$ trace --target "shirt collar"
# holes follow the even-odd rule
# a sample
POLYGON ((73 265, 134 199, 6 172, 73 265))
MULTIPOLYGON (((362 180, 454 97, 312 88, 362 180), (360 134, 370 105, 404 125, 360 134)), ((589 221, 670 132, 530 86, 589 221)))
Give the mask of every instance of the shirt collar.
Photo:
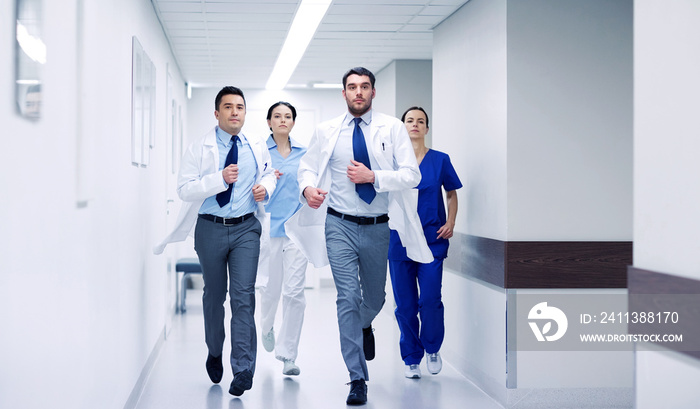
MULTIPOLYGON (((267 140, 267 145, 268 149, 271 149, 276 147, 277 145, 271 133, 267 140)), ((291 149, 297 148, 301 148, 302 146, 300 143, 290 136, 289 138, 291 149)))
MULTIPOLYGON (((363 122, 368 125, 371 124, 372 116, 372 109, 371 109, 361 116, 363 122)), ((355 117, 349 112, 347 112, 346 115, 344 123, 347 125, 353 125, 353 121, 355 117)))
MULTIPOLYGON (((217 125, 216 128, 216 135, 218 140, 226 146, 228 146, 228 145, 232 138, 234 136, 224 131, 217 125)), ((246 143, 247 141, 245 136, 244 136, 242 132, 238 134, 238 136, 242 143, 246 143)))

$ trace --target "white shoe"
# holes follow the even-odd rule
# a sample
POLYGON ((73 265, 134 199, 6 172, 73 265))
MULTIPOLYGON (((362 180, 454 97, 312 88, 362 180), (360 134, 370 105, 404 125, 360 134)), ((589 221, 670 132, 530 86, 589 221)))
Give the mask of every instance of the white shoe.
POLYGON ((434 375, 438 374, 442 368, 442 360, 438 351, 437 353, 428 354, 427 360, 426 365, 427 363, 427 368, 430 373, 434 375))
POLYGON ((421 372, 420 368, 418 364, 414 364, 410 365, 406 365, 405 368, 405 377, 411 379, 417 379, 421 378, 421 372))
POLYGON ((273 352, 275 345, 275 341, 274 330, 271 328, 269 332, 265 334, 262 335, 262 344, 265 350, 269 352, 273 352))
POLYGON ((283 375, 295 376, 300 374, 300 368, 296 365, 294 361, 286 359, 282 362, 284 362, 283 375))

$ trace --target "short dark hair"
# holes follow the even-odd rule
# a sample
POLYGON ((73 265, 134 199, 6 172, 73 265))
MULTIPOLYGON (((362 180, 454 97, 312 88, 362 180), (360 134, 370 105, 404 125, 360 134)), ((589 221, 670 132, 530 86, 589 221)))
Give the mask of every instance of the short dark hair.
POLYGON ((267 120, 270 120, 272 117, 272 113, 275 108, 281 105, 287 106, 291 110, 293 119, 295 122, 297 114, 295 107, 288 102, 282 101, 280 101, 275 103, 268 109, 267 116, 267 120))
POLYGON ((236 87, 232 86, 225 86, 220 90, 215 99, 215 110, 219 112, 219 108, 222 98, 226 95, 238 95, 242 97, 244 101, 245 106, 245 98, 242 90, 236 87))
POLYGON ((414 106, 409 108, 403 113, 401 119, 402 122, 405 122, 405 118, 408 112, 412 111, 413 110, 418 110, 424 113, 425 114, 426 122, 426 127, 429 128, 429 118, 427 112, 421 107, 417 106, 414 106))
POLYGON ((356 67, 351 69, 345 73, 342 80, 343 84, 343 89, 345 89, 347 84, 347 79, 350 75, 367 76, 369 77, 372 88, 373 90, 375 87, 375 77, 373 73, 367 69, 363 67, 356 67))

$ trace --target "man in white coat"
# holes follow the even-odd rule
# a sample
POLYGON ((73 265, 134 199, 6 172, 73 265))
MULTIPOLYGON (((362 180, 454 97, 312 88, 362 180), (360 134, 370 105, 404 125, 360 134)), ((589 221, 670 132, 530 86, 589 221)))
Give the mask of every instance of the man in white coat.
POLYGON ((286 224, 288 235, 316 267, 330 263, 337 292, 337 313, 342 354, 350 375, 351 387, 346 404, 361 405, 367 402, 366 382, 369 378, 366 361, 375 358, 372 322, 384 304, 390 226, 398 231, 410 257, 418 262, 431 262, 433 258, 424 238, 416 210, 418 192, 413 189, 420 181, 421 176, 405 126, 396 118, 375 112, 371 108, 375 93, 375 76, 362 66, 350 70, 343 77, 343 93, 349 112, 317 126, 306 155, 301 159, 298 174, 300 199, 305 205, 286 224))
POLYGON ((266 216, 262 202, 274 192, 276 181, 267 145, 262 139, 248 138, 240 132, 245 120, 246 108, 244 94, 239 88, 227 86, 220 91, 215 100, 215 115, 219 124, 203 137, 193 142, 183 156, 178 179, 178 195, 184 202, 173 232, 153 250, 159 255, 169 242, 184 240, 194 227, 194 242, 202 270, 204 282, 203 305, 206 344, 209 349, 205 367, 212 382, 219 383, 223 375, 222 351, 225 336, 224 321, 227 286, 230 293, 231 321, 230 325, 231 347, 230 362, 234 376, 229 392, 238 397, 251 388, 256 361, 257 339, 254 319, 256 274, 260 247, 261 223, 258 219, 266 216))

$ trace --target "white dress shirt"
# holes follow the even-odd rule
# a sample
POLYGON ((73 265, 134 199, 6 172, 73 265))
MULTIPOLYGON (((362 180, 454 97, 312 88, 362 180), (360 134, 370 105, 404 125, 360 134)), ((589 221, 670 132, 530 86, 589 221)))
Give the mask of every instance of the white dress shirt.
MULTIPOLYGON (((337 142, 330 158, 329 165, 331 177, 331 187, 329 191, 328 202, 329 207, 341 213, 358 216, 366 216, 373 217, 388 213, 388 192, 378 192, 373 201, 369 205, 360 198, 355 189, 356 184, 350 181, 347 175, 347 169, 353 158, 353 136, 355 125, 353 116, 348 113, 343 122, 337 142)), ((365 143, 368 148, 371 169, 380 169, 371 151, 372 142, 368 138, 372 114, 371 110, 362 116, 360 126, 365 136, 365 143)))

